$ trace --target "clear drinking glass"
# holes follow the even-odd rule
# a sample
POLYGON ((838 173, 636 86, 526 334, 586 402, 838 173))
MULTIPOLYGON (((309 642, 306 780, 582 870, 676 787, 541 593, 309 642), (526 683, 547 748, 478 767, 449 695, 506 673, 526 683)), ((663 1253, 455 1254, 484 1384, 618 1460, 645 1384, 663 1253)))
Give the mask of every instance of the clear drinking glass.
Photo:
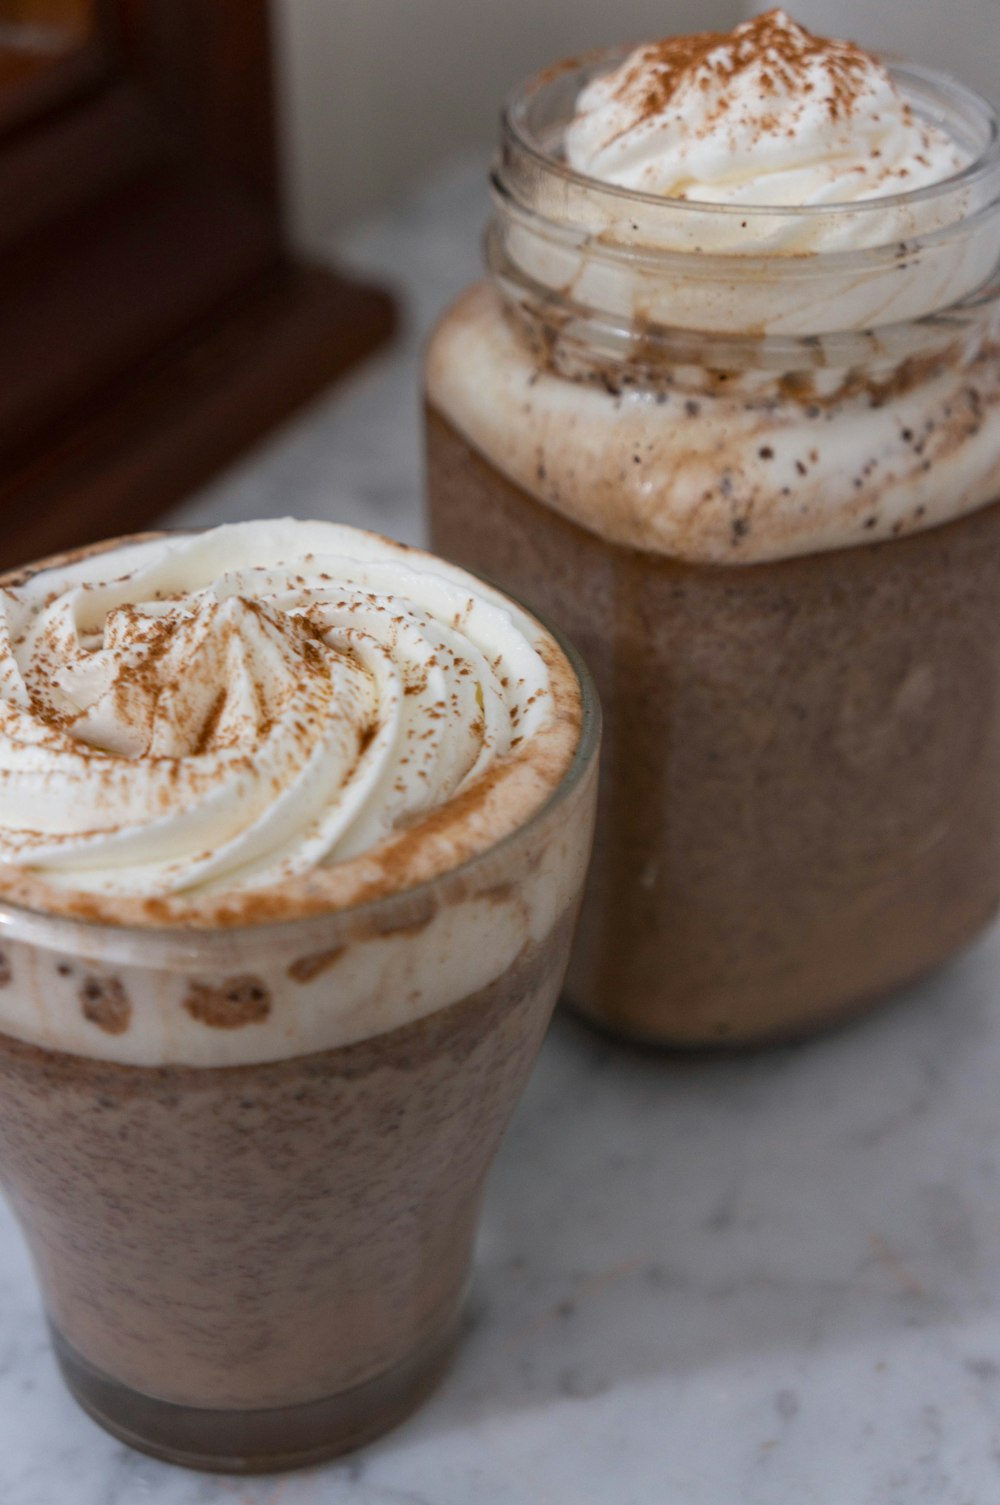
POLYGON ((667 200, 604 185, 567 169, 559 145, 581 86, 622 59, 616 51, 540 75, 516 95, 505 114, 487 248, 490 281, 471 288, 442 319, 426 356, 428 483, 433 546, 523 597, 567 631, 588 658, 607 721, 595 853, 567 985, 569 1000, 596 1021, 627 1036, 677 1046, 731 1045, 797 1035, 846 1016, 948 958, 992 918, 1000 901, 1000 147, 996 113, 979 97, 929 70, 893 65, 896 80, 918 115, 946 125, 974 159, 964 172, 933 188, 853 205, 762 209, 667 200), (684 487, 697 547, 663 526, 684 487))
POLYGON ((545 805, 520 828, 473 859, 422 885, 349 909, 244 929, 133 929, 0 906, 0 1180, 28 1240, 63 1375, 81 1406, 119 1438, 165 1459, 211 1470, 257 1471, 310 1463, 362 1444, 404 1417, 438 1381, 458 1336, 484 1179, 539 1048, 563 978, 592 835, 600 714, 586 671, 568 646, 584 707, 576 758, 545 805), (142 1016, 150 1064, 116 1060, 132 1019, 142 1016), (171 1065, 172 1041, 198 1030, 204 1065, 171 1065))

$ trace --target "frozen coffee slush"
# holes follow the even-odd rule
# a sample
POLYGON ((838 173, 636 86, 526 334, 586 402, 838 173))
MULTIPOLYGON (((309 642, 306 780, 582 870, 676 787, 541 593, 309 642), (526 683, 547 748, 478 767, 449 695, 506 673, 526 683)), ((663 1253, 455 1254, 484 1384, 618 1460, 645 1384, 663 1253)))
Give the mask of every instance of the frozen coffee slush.
POLYGON ((594 672, 608 718, 595 856, 567 988, 574 1004, 610 1029, 673 1045, 731 1045, 796 1035, 845 1016, 945 960, 991 920, 1000 898, 1000 146, 996 114, 981 97, 929 69, 882 62, 853 44, 814 37, 779 10, 722 33, 680 37, 558 65, 525 86, 506 109, 487 246, 490 278, 460 298, 437 329, 427 356, 429 500, 435 546, 531 602, 574 637, 594 672))
POLYGON ((597 710, 578 664, 534 618, 460 569, 367 532, 287 520, 125 540, 8 575, 0 589, 0 1178, 30 1244, 63 1373, 81 1404, 121 1438, 171 1460, 235 1471, 304 1463, 361 1443, 404 1415, 439 1377, 458 1332, 483 1179, 538 1048, 563 976, 589 847, 595 787, 597 710))

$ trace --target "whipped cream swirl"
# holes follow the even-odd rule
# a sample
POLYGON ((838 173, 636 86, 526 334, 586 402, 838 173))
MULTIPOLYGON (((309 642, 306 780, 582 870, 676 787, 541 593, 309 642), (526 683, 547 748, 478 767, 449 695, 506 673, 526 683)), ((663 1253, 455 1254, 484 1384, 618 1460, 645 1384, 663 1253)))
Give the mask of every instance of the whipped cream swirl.
POLYGON ((552 707, 537 624, 468 575, 422 553, 348 527, 287 519, 139 541, 40 569, 0 590, 0 863, 31 869, 56 885, 108 895, 149 896, 257 889, 363 853, 467 789, 544 725, 552 707))
POLYGON ((618 68, 593 80, 581 92, 563 143, 568 164, 578 172, 634 191, 705 203, 795 207, 850 202, 912 191, 942 181, 965 166, 969 158, 942 129, 917 117, 879 61, 852 43, 815 37, 779 9, 737 26, 733 32, 672 37, 636 48, 618 68))

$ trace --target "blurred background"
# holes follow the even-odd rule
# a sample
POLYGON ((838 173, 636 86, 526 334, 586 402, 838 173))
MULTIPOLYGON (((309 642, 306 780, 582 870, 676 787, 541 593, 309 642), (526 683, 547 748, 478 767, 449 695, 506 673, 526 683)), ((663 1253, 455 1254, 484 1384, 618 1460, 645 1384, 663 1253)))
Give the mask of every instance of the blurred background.
MULTIPOLYGON (((302 245, 321 245, 331 229, 379 207, 412 176, 464 148, 488 149, 494 137, 497 106, 512 83, 555 58, 616 41, 654 37, 675 31, 723 28, 770 7, 731 0, 573 0, 349 0, 276 0, 281 50, 284 144, 295 233, 302 245)), ((807 26, 830 35, 842 35, 948 69, 989 95, 1000 91, 1000 0, 796 0, 787 8, 807 26)))
MULTIPOLYGON (((250 488, 227 493, 227 515, 294 510, 326 513, 338 488, 356 501, 357 515, 408 537, 417 533, 420 461, 417 415, 420 340, 452 296, 479 271, 479 236, 487 204, 484 179, 502 100, 515 83, 552 61, 605 44, 730 26, 767 6, 748 0, 438 0, 0 0, 0 489, 0 567, 165 518, 237 458, 309 402, 314 425, 269 454, 296 458, 254 471, 250 488), (381 388, 329 384, 381 349, 381 388), (331 389, 337 410, 314 400, 331 389)), ((945 67, 990 95, 1000 93, 1000 0, 796 0, 792 10, 808 26, 945 67)), ((214 518, 220 492, 196 516, 214 518)))

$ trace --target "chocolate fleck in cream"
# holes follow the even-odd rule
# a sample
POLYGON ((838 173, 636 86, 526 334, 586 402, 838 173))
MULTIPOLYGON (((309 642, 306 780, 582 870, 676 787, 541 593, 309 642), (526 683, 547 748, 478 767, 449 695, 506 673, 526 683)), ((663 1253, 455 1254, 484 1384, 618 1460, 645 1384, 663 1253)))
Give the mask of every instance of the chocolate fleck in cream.
POLYGON ((268 989, 257 976, 238 976, 213 984, 200 981, 191 981, 183 1006, 191 1017, 213 1029, 238 1029, 250 1024, 258 1024, 267 1018, 271 1010, 271 999, 268 989))
POLYGON ((99 977, 90 975, 79 986, 79 995, 82 1012, 85 1018, 107 1034, 116 1035, 124 1033, 128 1028, 132 1013, 132 1007, 121 981, 113 977, 99 977))

